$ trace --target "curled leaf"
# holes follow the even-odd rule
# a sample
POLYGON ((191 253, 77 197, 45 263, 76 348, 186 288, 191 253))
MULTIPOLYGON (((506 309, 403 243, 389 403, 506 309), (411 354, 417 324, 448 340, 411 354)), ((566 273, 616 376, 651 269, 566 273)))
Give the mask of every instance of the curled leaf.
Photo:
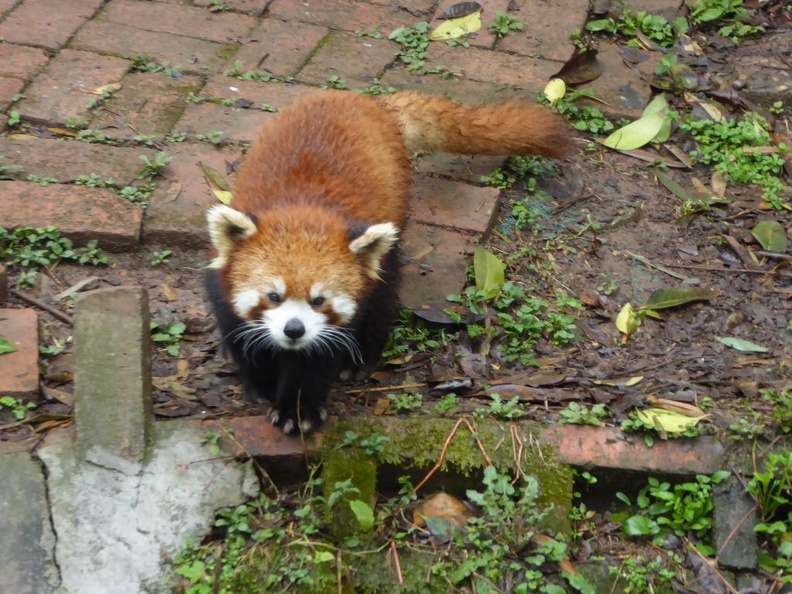
POLYGON ((751 231, 752 235, 760 244, 764 250, 779 253, 783 253, 787 250, 788 244, 788 240, 784 226, 777 221, 761 221, 751 231))
POLYGON ((5 338, 0 336, 0 354, 4 354, 8 353, 15 352, 17 349, 15 345, 5 338))
POLYGON ((654 427, 658 430, 671 434, 676 434, 683 433, 697 424, 706 415, 699 417, 692 417, 675 411, 658 408, 649 408, 635 411, 636 417, 645 423, 654 427))
POLYGON ((433 41, 442 41, 459 38, 477 31, 481 28, 481 10, 465 16, 447 20, 442 23, 429 34, 429 39, 433 41))
POLYGON ((459 2, 448 7, 437 18, 441 20, 461 18, 472 14, 476 12, 481 12, 484 8, 477 2, 459 2))
POLYGON ((487 299, 491 299, 497 296, 500 292, 505 282, 505 277, 504 273, 505 265, 493 254, 478 245, 474 251, 474 273, 477 289, 484 292, 487 299))
POLYGON ((651 101, 644 110, 641 117, 633 122, 615 131, 602 142, 606 147, 622 150, 631 150, 639 148, 656 139, 663 130, 668 112, 668 106, 664 95, 660 94, 651 101))
POLYGON ((616 317, 616 327, 622 335, 622 342, 626 342, 640 325, 641 321, 634 311, 631 304, 627 302, 616 317))
POLYGON ((552 78, 547 84, 544 89, 544 94, 551 103, 558 101, 566 94, 566 84, 562 78, 552 78))
POLYGON ((647 301, 640 309, 654 310, 674 307, 692 302, 712 299, 719 294, 715 291, 694 287, 689 288, 665 288, 654 291, 649 297, 647 301))
POLYGON ((743 339, 735 337, 716 337, 716 340, 728 347, 742 352, 757 353, 764 353, 769 351, 769 348, 765 347, 743 339))
POLYGON ((356 517, 362 530, 367 532, 373 529, 374 525, 374 516, 372 508, 366 502, 359 500, 349 501, 349 506, 356 517))

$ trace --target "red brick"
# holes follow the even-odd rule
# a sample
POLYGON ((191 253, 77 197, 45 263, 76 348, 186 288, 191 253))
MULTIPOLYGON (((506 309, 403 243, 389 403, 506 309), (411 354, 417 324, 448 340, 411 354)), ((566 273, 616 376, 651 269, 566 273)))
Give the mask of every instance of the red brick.
POLYGON ((497 49, 526 56, 538 56, 546 59, 564 62, 572 56, 574 48, 569 36, 571 32, 582 29, 586 21, 588 5, 577 0, 518 0, 514 5, 513 15, 527 25, 524 31, 509 34, 497 43, 497 49))
POLYGON ((381 79, 382 88, 393 87, 400 90, 411 90, 424 93, 446 95, 457 101, 464 103, 478 103, 518 97, 533 99, 528 93, 503 85, 497 85, 469 80, 464 78, 443 78, 436 76, 416 76, 403 69, 392 69, 387 71, 381 79))
POLYGON ((0 39, 6 41, 34 45, 51 49, 60 49, 74 33, 101 6, 104 0, 70 0, 65 9, 63 0, 25 0, 0 25, 0 39))
POLYGON ((107 190, 70 185, 52 184, 45 187, 32 182, 0 181, 0 210, 3 214, 5 225, 9 227, 30 226, 38 227, 52 225, 78 245, 83 245, 93 239, 97 239, 102 249, 113 251, 134 250, 139 244, 142 214, 141 209, 107 190))
POLYGON ((116 185, 123 186, 131 183, 143 166, 140 156, 145 155, 152 158, 155 151, 142 148, 114 147, 75 141, 44 139, 27 136, 11 137, 0 137, 0 154, 4 157, 3 164, 19 167, 15 174, 16 179, 24 179, 31 174, 55 179, 60 183, 74 182, 81 175, 95 174, 105 180, 112 180, 116 185))
POLYGON ((328 29, 320 26, 292 21, 283 21, 273 18, 267 18, 250 36, 233 58, 233 62, 240 61, 245 71, 263 69, 278 76, 294 76, 306 62, 315 48, 328 33, 328 29))
POLYGON ((222 132, 222 140, 250 142, 254 139, 260 125, 274 114, 256 109, 243 109, 208 103, 189 105, 174 129, 175 134, 184 133, 195 139, 199 136, 209 137, 212 132, 217 131, 222 132))
POLYGON ((11 44, 9 43, 0 44, 0 76, 5 76, 23 78, 27 78, 38 72, 47 63, 48 58, 45 52, 41 49, 11 44))
MULTIPOLYGON (((174 145, 169 153, 174 159, 165 171, 165 175, 151 198, 143 231, 145 241, 198 248, 204 248, 209 244, 206 232, 205 215, 207 208, 219 202, 206 183, 200 163, 204 163, 225 176, 227 165, 239 161, 241 154, 239 150, 227 148, 217 149, 207 144, 185 144, 174 145)), ((234 177, 229 176, 230 183, 234 177)))
POLYGON ((266 458, 270 457, 279 458, 296 456, 302 459, 307 451, 317 451, 321 448, 323 437, 320 433, 305 438, 305 442, 299 437, 286 435, 262 416, 249 416, 232 418, 220 420, 211 420, 200 422, 201 427, 208 431, 217 431, 223 434, 221 430, 230 429, 233 433, 235 443, 245 452, 256 452, 252 455, 266 458))
POLYGON ((452 71, 460 71, 465 78, 475 81, 505 85, 524 89, 532 99, 543 89, 549 76, 559 69, 558 63, 474 48, 451 47, 446 44, 431 44, 428 52, 427 67, 444 66, 452 71))
POLYGON ((394 11, 392 6, 377 6, 351 0, 312 0, 308 2, 297 0, 274 0, 270 7, 268 16, 288 20, 293 20, 321 25, 332 29, 343 30, 353 32, 360 30, 368 31, 376 29, 386 37, 393 30, 402 26, 411 27, 417 20, 406 11, 394 11))
POLYGON ((199 95, 222 99, 244 99, 253 101, 256 107, 265 104, 276 109, 282 109, 300 98, 320 91, 314 87, 296 84, 269 82, 246 81, 223 75, 218 75, 209 79, 199 95))
POLYGON ((394 60, 395 47, 392 42, 382 39, 373 39, 369 37, 360 37, 352 33, 331 32, 304 68, 298 73, 297 78, 304 82, 323 84, 335 75, 348 83, 349 88, 365 88, 371 83, 372 79, 382 74, 387 66, 394 60))
MULTIPOLYGON (((224 0, 224 4, 228 6, 229 10, 248 14, 255 16, 260 16, 272 0, 224 0)), ((206 8, 213 6, 212 0, 194 0, 192 5, 206 8)))
POLYGON ((711 474, 723 468, 725 451, 716 438, 704 437, 693 440, 655 440, 652 447, 648 447, 640 436, 626 436, 617 428, 556 425, 543 429, 540 441, 553 446, 559 453, 560 460, 571 465, 578 466, 628 470, 667 475, 711 474))
MULTIPOLYGON (((471 35, 466 38, 471 46, 489 49, 493 48, 496 42, 497 38, 494 34, 489 32, 487 28, 489 25, 495 22, 497 12, 507 13, 510 4, 509 0, 478 0, 483 9, 481 16, 481 27, 479 31, 471 35)), ((457 3, 457 0, 443 0, 438 6, 435 12, 435 17, 443 13, 448 7, 457 3)), ((439 20, 434 20, 431 22, 432 30, 444 21, 439 20)), ((520 35, 522 32, 513 32, 509 35, 520 35)))
POLYGON ((35 311, 30 309, 0 309, 0 335, 15 345, 17 351, 0 356, 0 395, 29 399, 38 394, 39 369, 38 364, 38 330, 37 315, 35 311))
POLYGON ((402 269, 403 278, 399 293, 401 304, 411 309, 418 309, 425 305, 435 302, 443 302, 450 293, 458 293, 463 289, 466 278, 466 269, 471 260, 467 253, 472 247, 471 237, 465 234, 423 225, 413 221, 408 224, 402 234, 402 248, 404 256, 408 262, 402 269))
POLYGON ((428 176, 418 176, 414 182, 411 194, 412 198, 410 202, 411 219, 417 222, 484 235, 486 237, 490 230, 497 212, 499 193, 497 189, 489 187, 479 187, 428 176))
POLYGON ((16 97, 18 97, 24 85, 24 81, 18 79, 10 78, 0 77, 0 109, 4 109, 10 106, 16 97))
POLYGON ((124 25, 94 20, 82 27, 71 43, 71 47, 92 51, 126 57, 137 55, 149 56, 158 63, 173 66, 179 66, 188 72, 203 72, 216 68, 225 63, 235 50, 234 44, 220 44, 209 41, 152 31, 147 31, 124 25))
POLYGON ((109 100, 103 104, 104 108, 91 122, 91 127, 100 129, 115 137, 131 139, 138 135, 148 135, 163 136, 171 131, 187 105, 186 98, 191 91, 197 93, 203 84, 201 79, 194 75, 186 75, 175 78, 163 72, 156 73, 146 72, 132 72, 123 78, 121 89, 109 100))
POLYGON ((0 0, 0 15, 4 15, 17 5, 19 0, 0 0))
POLYGON ((129 67, 129 62, 118 58, 103 56, 91 53, 67 49, 61 51, 51 62, 47 70, 35 78, 33 82, 26 90, 26 98, 19 103, 18 110, 23 117, 54 124, 64 124, 69 117, 77 116, 87 117, 89 100, 97 98, 91 92, 99 87, 120 81, 129 67))
POLYGON ((202 8, 133 0, 112 0, 101 14, 101 19, 131 27, 169 34, 202 39, 222 43, 233 42, 246 35, 256 24, 254 19, 248 16, 226 12, 213 13, 202 8))

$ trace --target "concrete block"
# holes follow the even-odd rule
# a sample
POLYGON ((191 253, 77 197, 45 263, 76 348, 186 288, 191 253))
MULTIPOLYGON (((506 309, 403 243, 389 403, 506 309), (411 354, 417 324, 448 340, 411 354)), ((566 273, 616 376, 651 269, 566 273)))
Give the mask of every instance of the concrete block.
POLYGON ((43 470, 27 451, 0 452, 0 476, 4 477, 3 486, 0 490, 0 557, 0 589, 4 592, 19 594, 46 594, 55 591, 59 584, 57 568, 54 562, 55 539, 50 520, 43 470))
POLYGON ((37 395, 38 391, 39 369, 38 333, 37 314, 33 309, 0 309, 0 334, 18 348, 15 352, 5 354, 0 357, 0 395, 29 399, 37 395))
POLYGON ((104 464, 110 459, 122 459, 136 464, 143 459, 153 419, 151 388, 151 351, 148 300, 145 288, 117 287, 89 292, 78 297, 75 306, 75 409, 77 433, 77 450, 80 457, 104 464))

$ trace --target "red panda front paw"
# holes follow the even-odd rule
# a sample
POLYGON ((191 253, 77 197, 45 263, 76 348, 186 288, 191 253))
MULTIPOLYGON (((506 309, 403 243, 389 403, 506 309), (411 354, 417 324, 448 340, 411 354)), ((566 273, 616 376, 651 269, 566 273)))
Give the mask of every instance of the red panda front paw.
POLYGON ((280 410, 273 407, 269 414, 270 422, 281 429, 287 435, 297 434, 308 435, 314 432, 327 418, 328 414, 326 408, 320 408, 309 410, 301 410, 299 416, 296 410, 280 410))

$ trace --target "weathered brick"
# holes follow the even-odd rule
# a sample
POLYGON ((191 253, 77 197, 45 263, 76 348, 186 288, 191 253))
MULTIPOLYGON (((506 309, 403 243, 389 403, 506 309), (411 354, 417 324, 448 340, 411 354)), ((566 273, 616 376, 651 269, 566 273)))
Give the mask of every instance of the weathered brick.
POLYGON ((313 55, 308 63, 298 73, 297 78, 304 82, 319 84, 326 83, 331 77, 336 76, 347 82, 350 88, 366 88, 374 78, 380 76, 394 59, 395 46, 390 41, 383 39, 374 39, 367 37, 360 37, 352 33, 340 32, 331 32, 325 39, 321 46, 313 55))
POLYGON ((380 6, 347 0, 312 0, 308 3, 291 0, 274 0, 270 7, 268 16, 288 20, 293 20, 321 25, 332 29, 343 30, 351 32, 377 30, 386 37, 393 30, 402 26, 409 27, 414 24, 416 18, 405 11, 394 11, 391 6, 380 6))
POLYGON ((464 182, 481 183, 481 177, 490 174, 503 164, 504 157, 482 156, 464 156, 439 153, 432 153, 420 157, 414 161, 414 170, 420 174, 430 174, 453 178, 464 182))
POLYGON ((0 309, 0 335, 13 344, 17 350, 0 356, 0 394, 22 399, 29 401, 37 396, 38 392, 39 376, 38 357, 39 353, 38 344, 38 325, 36 312, 31 309, 0 309))
POLYGON ((315 48, 328 33, 328 28, 294 21, 282 21, 275 18, 265 18, 258 28, 254 30, 234 57, 233 61, 240 61, 246 71, 263 69, 278 76, 293 76, 304 65, 315 48))
POLYGON ((38 72, 47 62, 48 58, 45 52, 41 49, 11 44, 12 43, 4 43, 0 45, 0 76, 5 76, 23 78, 27 78, 38 72))
POLYGON ((499 193, 497 189, 489 187, 479 187, 459 182, 445 180, 423 175, 416 178, 411 192, 412 198, 410 202, 411 219, 417 222, 479 234, 486 237, 490 230, 497 212, 499 193))
POLYGON ((74 182, 79 176, 94 174, 105 180, 111 180, 118 186, 129 185, 143 166, 141 154, 152 158, 155 152, 150 149, 106 146, 75 141, 46 139, 23 136, 0 137, 0 153, 3 157, 3 164, 19 167, 15 174, 18 179, 24 179, 31 174, 55 179, 61 183, 74 182))
POLYGON ((227 12, 214 13, 202 8, 152 2, 143 2, 135 0, 112 0, 101 14, 101 19, 144 30, 208 40, 220 43, 233 42, 246 35, 255 25, 255 20, 249 16, 227 12))
MULTIPOLYGON (((206 233, 205 215, 208 208, 219 201, 207 185, 200 164, 204 163, 225 176, 228 164, 237 162, 241 155, 240 150, 228 148, 217 149, 207 144, 188 144, 184 143, 173 147, 169 153, 174 159, 168 167, 162 180, 151 198, 143 231, 145 241, 171 245, 181 245, 196 248, 205 248, 208 244, 208 237, 206 233)), ((234 179, 229 175, 229 182, 234 179)))
MULTIPOLYGON (((479 0, 478 3, 482 6, 481 21, 481 27, 479 31, 471 35, 466 38, 471 46, 489 49, 493 48, 496 42, 497 38, 494 33, 488 32, 488 26, 496 21, 496 13, 500 12, 504 13, 508 12, 510 2, 507 0, 479 0)), ((457 3, 457 0, 443 0, 437 7, 435 14, 435 18, 440 15, 449 7, 457 3)), ((444 21, 439 20, 435 20, 430 23, 433 29, 444 21)), ((521 32, 516 32, 509 35, 519 35, 521 32)))
POLYGON ((77 434, 76 444, 78 456, 101 463, 108 455, 117 456, 136 463, 142 462, 153 422, 153 407, 151 393, 151 348, 148 299, 145 288, 115 287, 80 294, 75 303, 74 345, 75 349, 75 411, 77 434))
POLYGON ((10 42, 20 43, 55 49, 61 48, 81 25, 101 6, 104 0, 69 0, 68 8, 64 9, 63 0, 24 0, 0 25, 0 39, 10 42))
MULTIPOLYGON (((264 11, 272 0, 224 0, 224 4, 226 4, 231 11, 245 13, 254 16, 260 16, 264 11)), ((214 5, 213 0, 194 0, 192 5, 203 7, 211 7, 214 5)))
POLYGON ((122 59, 85 52, 66 49, 61 51, 52 61, 45 72, 36 77, 25 93, 26 97, 18 104, 17 110, 24 117, 47 123, 64 124, 70 116, 88 117, 89 100, 97 98, 91 92, 102 86, 120 81, 129 67, 129 62, 122 59))
MULTIPOLYGON (((512 14, 526 24, 525 31, 508 34, 498 42, 496 49, 525 56, 538 56, 546 59, 564 62, 571 57, 575 49, 570 39, 570 33, 576 30, 582 30, 587 18, 588 5, 577 0, 519 0, 511 4, 515 7, 512 14)), ((560 63, 555 68, 560 69, 560 63)))
POLYGON ((533 95, 503 84, 498 85, 466 79, 444 78, 433 76, 416 76, 400 68, 388 70, 381 79, 381 85, 385 88, 391 87, 401 90, 410 90, 430 94, 439 94, 446 95, 457 101, 464 103, 477 103, 518 97, 534 99, 533 95))
POLYGON ((0 306, 4 305, 8 299, 9 294, 8 279, 8 272, 6 266, 0 263, 0 306))
POLYGON ((261 82, 240 80, 235 78, 222 75, 217 75, 209 80, 202 90, 200 96, 225 99, 244 99, 252 101, 257 106, 264 104, 276 109, 281 109, 300 98, 320 91, 314 87, 303 85, 272 82, 261 82))
POLYGON ((4 16, 9 12, 18 4, 18 0, 0 0, 0 15, 4 16))
POLYGON ((112 98, 104 103, 104 107, 91 122, 91 127, 100 129, 115 137, 131 139, 138 135, 148 135, 163 136, 171 131, 187 106, 186 98, 190 92, 198 92, 203 83, 199 77, 192 75, 186 75, 175 78, 163 72, 133 72, 122 78, 122 87, 112 98))
POLYGON ((140 237, 141 209, 105 189, 91 188, 73 185, 51 184, 45 187, 30 182, 0 181, 0 210, 3 214, 4 224, 8 227, 31 226, 37 227, 53 225, 64 235, 79 245, 84 245, 88 240, 97 239, 101 248, 112 251, 130 250, 137 247, 140 237))
POLYGON ((193 137, 202 136, 209 136, 213 131, 222 132, 222 140, 249 142, 253 140, 261 124, 265 119, 274 116, 270 113, 256 109, 242 109, 210 103, 203 103, 196 105, 189 105, 174 129, 174 133, 179 134, 184 133, 193 137))
POLYGON ((17 96, 18 97, 24 85, 24 81, 13 78, 0 77, 0 108, 5 109, 9 107, 17 96))
POLYGON ((467 254, 472 247, 472 238, 465 234, 420 224, 416 222, 409 222, 402 234, 402 250, 407 263, 402 269, 403 278, 399 293, 401 304, 411 309, 419 309, 428 304, 435 302, 443 302, 448 294, 460 292, 464 288, 466 268, 471 260, 467 254))
POLYGON ((510 86, 525 90, 531 97, 535 97, 544 87, 549 76, 559 69, 559 64, 552 62, 475 48, 452 47, 445 44, 432 44, 428 50, 427 67, 443 66, 453 71, 461 71, 465 78, 476 81, 510 86))
POLYGON ((228 60, 236 50, 235 44, 222 44, 193 38, 134 28, 123 24, 92 20, 82 27, 71 43, 71 47, 86 50, 126 57, 137 55, 145 55, 162 64, 182 67, 183 71, 202 73, 217 68, 228 60))

